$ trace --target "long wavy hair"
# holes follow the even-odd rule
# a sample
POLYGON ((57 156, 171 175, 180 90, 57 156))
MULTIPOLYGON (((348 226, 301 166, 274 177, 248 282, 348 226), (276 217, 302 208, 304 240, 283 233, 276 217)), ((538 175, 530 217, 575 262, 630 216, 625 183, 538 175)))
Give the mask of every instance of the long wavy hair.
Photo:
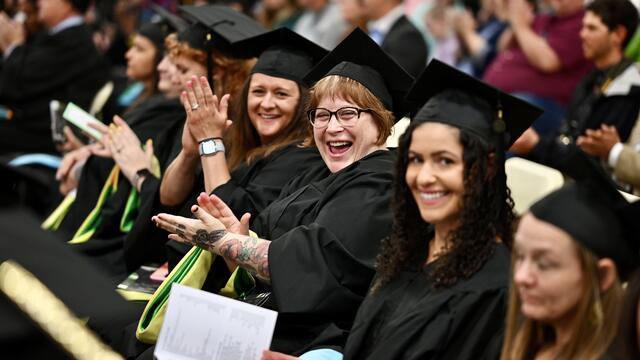
POLYGON ((234 169, 239 165, 245 162, 249 162, 259 156, 267 156, 277 149, 285 145, 295 142, 302 143, 310 132, 310 124, 306 121, 305 106, 308 97, 309 91, 303 84, 296 82, 300 94, 296 108, 291 120, 289 122, 268 145, 262 144, 258 133, 250 120, 247 102, 250 86, 251 76, 245 82, 240 95, 240 100, 235 103, 235 109, 234 113, 239 115, 239 121, 236 120, 225 136, 225 144, 227 147, 227 160, 230 171, 234 169))
MULTIPOLYGON (((448 244, 444 254, 431 264, 430 279, 435 288, 450 287, 460 280, 469 278, 482 268, 491 256, 498 240, 510 248, 513 242, 514 204, 507 186, 502 157, 495 150, 482 143, 478 137, 460 129, 459 140, 463 147, 464 177, 464 190, 460 212, 459 226, 450 233, 447 240, 448 244)), ((415 269, 424 265, 428 253, 429 243, 433 239, 435 232, 434 227, 422 219, 419 209, 405 178, 408 165, 408 152, 414 130, 427 121, 414 120, 400 138, 396 167, 396 175, 393 187, 392 207, 394 215, 391 235, 383 240, 380 253, 377 258, 377 279, 372 288, 373 293, 393 280, 401 271, 415 269)))

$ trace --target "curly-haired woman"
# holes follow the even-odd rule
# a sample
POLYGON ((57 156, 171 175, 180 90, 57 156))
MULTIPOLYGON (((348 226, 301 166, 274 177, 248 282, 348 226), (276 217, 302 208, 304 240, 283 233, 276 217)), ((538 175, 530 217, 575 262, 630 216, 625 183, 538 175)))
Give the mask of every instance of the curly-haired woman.
POLYGON ((410 95, 429 99, 412 119, 412 123, 400 140, 393 197, 394 222, 392 234, 384 240, 377 261, 377 276, 357 316, 345 349, 345 359, 461 359, 498 358, 503 333, 509 278, 509 248, 512 242, 513 206, 505 180, 502 151, 509 135, 514 140, 539 112, 528 105, 436 61, 431 62, 411 91, 410 95), (505 127, 499 113, 504 113, 507 132, 496 132, 495 128, 505 127))

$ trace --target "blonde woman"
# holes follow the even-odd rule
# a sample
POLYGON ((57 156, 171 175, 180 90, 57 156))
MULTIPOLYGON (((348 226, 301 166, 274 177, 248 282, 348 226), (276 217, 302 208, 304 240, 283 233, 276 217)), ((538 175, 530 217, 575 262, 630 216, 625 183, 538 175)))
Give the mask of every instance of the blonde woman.
POLYGON ((637 220, 638 206, 632 209, 607 180, 606 175, 599 173, 597 166, 581 154, 577 154, 572 164, 584 164, 580 181, 554 192, 534 205, 529 213, 522 218, 515 236, 513 255, 513 278, 508 311, 506 335, 501 359, 603 359, 616 335, 623 294, 621 282, 638 263, 638 249, 637 234, 628 233, 627 213, 633 210, 637 220))

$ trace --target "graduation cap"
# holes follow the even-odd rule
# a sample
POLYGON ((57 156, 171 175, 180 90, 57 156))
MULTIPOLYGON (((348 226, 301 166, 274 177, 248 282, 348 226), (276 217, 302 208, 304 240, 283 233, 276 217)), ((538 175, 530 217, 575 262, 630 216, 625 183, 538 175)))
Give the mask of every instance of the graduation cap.
POLYGON ((214 48, 224 54, 234 58, 242 58, 241 54, 233 51, 232 44, 238 41, 261 34, 267 31, 263 26, 247 16, 229 7, 220 5, 208 5, 202 6, 184 5, 178 7, 181 14, 193 23, 190 27, 178 33, 178 41, 188 43, 192 48, 204 51, 207 55, 207 76, 209 83, 213 88, 213 68, 212 53, 214 48))
POLYGON ((185 5, 178 8, 182 15, 193 23, 192 27, 179 35, 179 40, 188 42, 194 48, 207 51, 209 43, 214 48, 232 57, 243 57, 233 51, 231 44, 266 32, 268 30, 251 18, 229 7, 220 5, 209 5, 201 6, 185 5))
POLYGON ((405 95, 413 80, 412 76, 408 73, 393 59, 385 52, 364 32, 357 27, 332 51, 319 62, 305 77, 305 81, 310 85, 326 76, 337 75, 350 78, 362 84, 377 97, 387 109, 393 112, 396 121, 403 117, 407 111, 404 100, 405 95))
POLYGON ((630 203, 618 192, 614 183, 601 166, 579 149, 575 147, 569 157, 569 165, 566 173, 576 181, 556 191, 531 206, 530 211, 534 216, 563 230, 579 243, 601 258, 611 258, 616 264, 619 273, 623 281, 640 263, 640 229, 638 223, 640 216, 640 202, 630 203))
POLYGON ((146 37, 153 42, 156 48, 160 50, 164 48, 164 39, 171 33, 177 31, 179 32, 185 30, 188 26, 187 22, 176 15, 173 14, 161 6, 155 4, 151 4, 152 8, 155 13, 150 22, 143 24, 138 31, 138 33, 146 37))
POLYGON ((543 113, 541 109, 527 102, 506 93, 450 66, 440 61, 433 59, 418 77, 406 98, 411 110, 413 120, 442 122, 466 130, 476 135, 486 144, 495 144, 507 148, 543 113))
POLYGON ((329 51, 287 28, 281 28, 235 43, 233 47, 247 57, 259 57, 251 73, 261 73, 266 75, 288 79, 298 82, 302 82, 304 77, 320 59, 322 59, 329 51))
POLYGON ((123 327, 135 319, 136 309, 116 293, 114 283, 96 269, 85 259, 75 253, 51 233, 44 232, 35 217, 19 205, 19 197, 15 195, 24 176, 0 164, 0 196, 3 200, 0 204, 0 231, 3 235, 0 244, 0 320, 0 347, 4 353, 15 358, 39 358, 54 359, 79 358, 78 353, 88 350, 91 356, 107 355, 103 358, 115 358, 113 353, 100 342, 78 319, 88 320, 88 325, 102 336, 112 340, 117 338, 123 327))

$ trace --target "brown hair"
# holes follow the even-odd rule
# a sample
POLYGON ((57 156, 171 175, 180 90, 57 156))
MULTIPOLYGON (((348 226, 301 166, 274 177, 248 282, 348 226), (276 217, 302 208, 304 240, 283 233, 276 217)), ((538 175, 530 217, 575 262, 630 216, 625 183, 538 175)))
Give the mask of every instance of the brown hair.
MULTIPOLYGON (((569 341, 555 358, 560 360, 579 359, 600 359, 605 353, 615 338, 623 297, 623 292, 621 284, 617 276, 612 286, 604 292, 600 292, 599 275, 597 264, 598 258, 589 250, 577 245, 576 252, 579 258, 583 275, 583 285, 584 293, 577 307, 572 326, 573 332, 569 341)), ((502 350, 501 359, 505 360, 530 358, 547 345, 554 341, 554 333, 551 326, 524 317, 521 312, 521 302, 512 281, 510 292, 505 338, 502 350)), ((515 264, 515 251, 511 261, 515 264)))
MULTIPOLYGON (((379 132, 376 145, 382 145, 390 135, 394 124, 394 114, 384 106, 380 100, 363 85, 357 81, 346 77, 335 75, 325 76, 312 87, 307 105, 307 110, 316 108, 323 98, 328 97, 333 99, 338 98, 351 102, 362 108, 368 109, 372 110, 371 114, 379 132)), ((312 133, 304 140, 304 146, 311 146, 316 145, 312 133)))
POLYGON ((240 99, 236 104, 235 114, 239 114, 239 121, 235 121, 225 136, 225 144, 227 147, 227 161, 230 171, 234 169, 244 162, 249 162, 259 156, 267 156, 277 149, 285 145, 295 142, 302 142, 305 137, 310 133, 310 124, 307 123, 304 108, 309 92, 307 88, 296 81, 299 91, 299 97, 296 109, 290 121, 277 135, 269 144, 262 144, 258 133, 250 121, 247 103, 251 80, 250 76, 245 82, 241 92, 240 99))
MULTIPOLYGON (((230 102, 230 109, 235 109, 234 105, 243 84, 255 62, 255 59, 237 59, 228 57, 214 49, 212 56, 215 69, 219 70, 222 75, 220 79, 214 83, 213 93, 219 97, 227 93, 231 95, 230 102)), ((168 36, 165 40, 165 45, 167 52, 171 58, 184 56, 206 66, 207 55, 205 51, 190 47, 188 43, 178 41, 176 32, 168 36)), ((235 114, 229 114, 230 119, 236 117, 235 114)))

